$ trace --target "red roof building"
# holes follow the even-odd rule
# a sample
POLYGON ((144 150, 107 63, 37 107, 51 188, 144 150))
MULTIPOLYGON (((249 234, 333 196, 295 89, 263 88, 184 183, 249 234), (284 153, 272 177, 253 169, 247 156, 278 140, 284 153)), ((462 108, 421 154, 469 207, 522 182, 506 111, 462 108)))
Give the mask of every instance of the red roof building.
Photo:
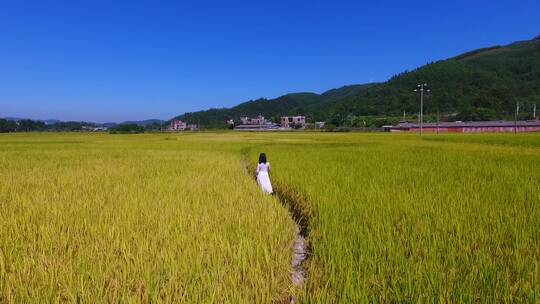
MULTIPOLYGON (((435 132, 468 133, 495 132, 531 132, 540 131, 540 121, 536 120, 532 120, 528 121, 489 121, 467 122, 456 121, 456 122, 427 123, 423 123, 422 130, 427 133, 432 132, 437 133, 435 132)), ((420 132, 420 125, 416 123, 403 122, 389 128, 389 132, 420 132)))

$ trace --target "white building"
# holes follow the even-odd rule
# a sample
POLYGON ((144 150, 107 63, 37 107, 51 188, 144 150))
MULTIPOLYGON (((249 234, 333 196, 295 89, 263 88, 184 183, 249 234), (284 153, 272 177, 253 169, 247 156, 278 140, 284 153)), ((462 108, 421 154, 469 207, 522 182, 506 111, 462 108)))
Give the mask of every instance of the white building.
POLYGON ((257 118, 250 118, 252 117, 243 116, 240 118, 242 126, 243 125, 263 125, 269 123, 264 117, 264 116, 259 115, 257 118))
POLYGON ((281 127, 286 128, 305 128, 306 126, 306 120, 305 116, 284 116, 286 117, 281 117, 281 127))
POLYGON ((182 131, 187 129, 187 123, 180 120, 175 119, 171 120, 168 130, 178 131, 182 131))
POLYGON ((256 118, 252 118, 245 116, 240 117, 241 123, 242 124, 234 126, 235 131, 236 130, 251 131, 261 131, 276 130, 278 129, 278 125, 267 120, 262 116, 260 115, 256 118))

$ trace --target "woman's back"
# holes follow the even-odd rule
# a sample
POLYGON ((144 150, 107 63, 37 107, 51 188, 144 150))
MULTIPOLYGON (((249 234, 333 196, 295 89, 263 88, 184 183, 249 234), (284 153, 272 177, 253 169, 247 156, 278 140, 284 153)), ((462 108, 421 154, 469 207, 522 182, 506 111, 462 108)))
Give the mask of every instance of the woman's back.
POLYGON ((257 181, 258 183, 261 187, 263 191, 264 192, 268 194, 272 194, 273 190, 270 179, 269 172, 271 168, 270 169, 270 164, 271 163, 267 162, 266 156, 264 153, 260 153, 259 160, 257 168, 257 181))
POLYGON ((270 163, 268 162, 264 163, 259 163, 257 168, 257 172, 269 172, 270 170, 270 163))

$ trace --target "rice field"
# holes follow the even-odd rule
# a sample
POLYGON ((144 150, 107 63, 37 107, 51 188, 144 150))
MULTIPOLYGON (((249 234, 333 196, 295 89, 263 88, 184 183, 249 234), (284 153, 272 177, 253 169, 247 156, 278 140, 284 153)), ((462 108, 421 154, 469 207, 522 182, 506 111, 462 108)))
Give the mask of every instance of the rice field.
POLYGON ((295 227, 286 210, 261 193, 243 171, 240 154, 229 144, 209 144, 187 141, 181 136, 140 135, 17 134, 0 136, 0 302, 17 303, 40 302, 162 302, 213 303, 270 302, 285 298, 289 285, 290 246, 295 227))
POLYGON ((274 162, 276 180, 302 192, 314 209, 310 236, 313 247, 310 269, 311 278, 303 296, 306 302, 489 302, 540 302, 540 150, 536 147, 540 139, 539 134, 514 137, 487 135, 460 137, 454 135, 429 137, 421 141, 416 136, 370 135, 323 135, 308 143, 269 145, 263 148, 274 162), (533 148, 524 148, 523 141, 528 141, 533 148), (506 145, 497 145, 504 140, 506 145))
POLYGON ((120 135, 98 134, 0 134, 0 302, 154 302, 261 303, 284 302, 293 293, 301 303, 419 302, 515 302, 538 303, 540 299, 540 134, 504 135, 430 135, 421 140, 415 135, 398 134, 272 133, 214 133, 120 135), (296 226, 285 206, 277 198, 290 196, 308 218, 310 253, 307 263, 308 279, 299 291, 291 286, 291 258, 296 226), (266 152, 273 169, 271 175, 279 196, 264 196, 242 166, 245 157, 254 165, 259 152, 266 152))

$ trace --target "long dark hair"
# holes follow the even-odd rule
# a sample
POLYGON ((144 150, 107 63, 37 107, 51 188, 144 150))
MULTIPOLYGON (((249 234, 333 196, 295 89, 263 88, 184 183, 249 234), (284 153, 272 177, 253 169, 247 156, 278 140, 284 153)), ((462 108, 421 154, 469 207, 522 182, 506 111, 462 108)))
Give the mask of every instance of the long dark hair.
POLYGON ((259 164, 262 163, 266 163, 267 161, 267 159, 265 153, 261 153, 259 156, 259 164))

